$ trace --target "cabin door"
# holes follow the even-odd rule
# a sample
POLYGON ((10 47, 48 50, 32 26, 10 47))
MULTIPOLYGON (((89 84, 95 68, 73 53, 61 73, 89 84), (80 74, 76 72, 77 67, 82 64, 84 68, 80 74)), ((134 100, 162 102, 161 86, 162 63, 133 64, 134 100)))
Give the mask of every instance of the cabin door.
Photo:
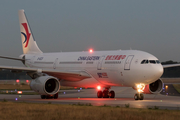
POLYGON ((101 70, 102 68, 102 64, 105 57, 106 56, 101 56, 101 57, 98 62, 97 69, 97 70, 101 70))
POLYGON ((130 70, 131 63, 134 56, 135 55, 129 55, 126 60, 125 62, 124 69, 125 70, 130 70))

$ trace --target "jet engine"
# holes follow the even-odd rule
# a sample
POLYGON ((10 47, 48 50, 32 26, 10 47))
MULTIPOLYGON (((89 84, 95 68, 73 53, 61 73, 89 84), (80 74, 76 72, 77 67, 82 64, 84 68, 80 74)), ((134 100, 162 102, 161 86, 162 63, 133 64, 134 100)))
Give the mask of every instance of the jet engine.
POLYGON ((30 85, 31 89, 35 91, 36 92, 37 92, 42 95, 53 95, 57 93, 59 91, 60 87, 60 83, 58 79, 54 77, 50 76, 41 76, 37 78, 36 79, 31 81, 30 85))
POLYGON ((145 86, 144 91, 143 93, 148 94, 156 94, 161 92, 163 88, 163 83, 161 79, 159 79, 154 82, 150 84, 145 86))

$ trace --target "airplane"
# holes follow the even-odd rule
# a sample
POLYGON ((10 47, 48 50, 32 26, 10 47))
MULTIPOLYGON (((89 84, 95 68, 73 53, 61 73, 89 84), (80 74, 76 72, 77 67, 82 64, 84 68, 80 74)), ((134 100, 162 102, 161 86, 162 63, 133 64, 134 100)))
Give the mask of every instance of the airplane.
POLYGON ((58 91, 60 90, 60 86, 83 87, 86 88, 97 88, 97 98, 115 98, 115 93, 112 89, 110 92, 111 86, 127 87, 131 87, 138 91, 134 96, 135 100, 144 100, 144 94, 156 94, 161 92, 163 88, 163 82, 160 78, 163 73, 163 68, 172 67, 178 65, 166 65, 162 66, 158 59, 153 55, 143 51, 135 50, 122 50, 100 51, 71 52, 44 53, 39 49, 39 48, 35 40, 26 17, 24 10, 18 10, 19 18, 22 44, 23 54, 17 58, 2 56, 0 58, 23 61, 22 62, 26 67, 8 66, 0 66, 0 69, 8 69, 14 72, 19 72, 24 71, 33 79, 30 84, 31 89, 40 94, 42 99, 47 99, 51 98, 58 99, 58 91))

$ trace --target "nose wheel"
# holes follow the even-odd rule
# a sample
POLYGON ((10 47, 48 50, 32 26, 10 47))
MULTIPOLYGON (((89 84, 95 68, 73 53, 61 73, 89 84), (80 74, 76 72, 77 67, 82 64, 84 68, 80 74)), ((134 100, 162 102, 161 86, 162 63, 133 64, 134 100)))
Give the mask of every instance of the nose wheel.
POLYGON ((134 95, 134 99, 137 100, 143 100, 144 99, 144 95, 141 93, 137 93, 134 95))
POLYGON ((112 89, 109 93, 109 88, 105 88, 105 90, 101 91, 100 89, 97 93, 97 97, 100 98, 114 98, 115 97, 115 93, 112 89))

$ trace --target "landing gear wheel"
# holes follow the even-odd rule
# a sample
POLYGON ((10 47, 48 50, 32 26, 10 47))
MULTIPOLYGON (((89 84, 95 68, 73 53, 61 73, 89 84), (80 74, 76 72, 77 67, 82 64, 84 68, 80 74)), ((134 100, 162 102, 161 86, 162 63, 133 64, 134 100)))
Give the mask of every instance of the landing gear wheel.
POLYGON ((97 97, 100 98, 102 98, 103 94, 103 92, 102 91, 98 91, 97 93, 97 97))
POLYGON ((48 95, 46 95, 46 99, 50 99, 50 96, 48 95))
POLYGON ((46 95, 41 95, 41 99, 45 99, 46 97, 46 95))
POLYGON ((105 90, 103 92, 103 96, 102 94, 103 98, 109 98, 108 92, 109 91, 105 90))
POLYGON ((134 96, 135 101, 136 100, 139 100, 140 97, 139 94, 136 93, 134 96))
POLYGON ((54 98, 50 95, 46 95, 46 99, 51 99, 54 98))
POLYGON ((58 94, 57 92, 54 96, 54 99, 57 99, 58 98, 58 94))
POLYGON ((104 88, 103 93, 100 89, 97 93, 97 97, 100 98, 114 98, 115 96, 115 92, 112 90, 109 92, 110 87, 105 87, 105 90, 104 88))
POLYGON ((143 100, 144 99, 144 95, 142 93, 138 94, 140 93, 137 93, 134 95, 134 99, 137 100, 143 100))
POLYGON ((110 91, 109 93, 109 97, 112 98, 116 97, 115 96, 115 92, 114 91, 110 91))
POLYGON ((140 94, 139 97, 140 95, 139 100, 143 100, 144 98, 144 96, 141 92, 140 94))

